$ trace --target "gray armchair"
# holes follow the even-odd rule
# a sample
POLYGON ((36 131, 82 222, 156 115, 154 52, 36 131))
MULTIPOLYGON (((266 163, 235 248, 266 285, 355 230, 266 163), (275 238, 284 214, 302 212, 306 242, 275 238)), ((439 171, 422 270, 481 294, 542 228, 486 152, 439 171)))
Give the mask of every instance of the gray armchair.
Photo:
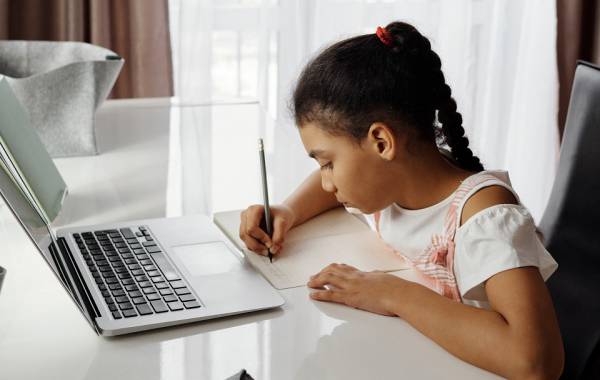
POLYGON ((557 174, 549 201, 539 227, 544 237, 545 246, 559 264, 559 268, 547 283, 554 302, 565 347, 565 368, 562 379, 600 379, 600 100, 600 67, 579 60, 575 75, 561 149, 557 174))

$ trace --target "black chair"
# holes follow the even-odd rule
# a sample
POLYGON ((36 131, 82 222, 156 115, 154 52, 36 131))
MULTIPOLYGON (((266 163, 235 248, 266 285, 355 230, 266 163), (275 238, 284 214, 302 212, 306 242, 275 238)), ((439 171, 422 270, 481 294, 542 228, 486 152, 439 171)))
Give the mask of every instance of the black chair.
POLYGON ((565 368, 562 379, 600 379, 600 100, 600 67, 579 60, 576 71, 561 148, 557 174, 550 198, 539 227, 544 237, 545 246, 559 264, 559 268, 547 282, 556 310, 565 348, 565 368))

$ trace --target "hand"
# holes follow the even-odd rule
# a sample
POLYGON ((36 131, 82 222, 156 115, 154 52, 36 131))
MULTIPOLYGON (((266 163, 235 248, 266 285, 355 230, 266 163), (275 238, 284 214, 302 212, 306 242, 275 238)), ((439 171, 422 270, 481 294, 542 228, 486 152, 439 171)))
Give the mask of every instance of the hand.
POLYGON ((341 303, 356 308, 388 316, 394 316, 393 306, 402 290, 405 280, 380 271, 364 272, 345 264, 331 264, 312 277, 307 285, 312 288, 320 288, 309 295, 315 300, 341 303))
POLYGON ((260 226, 264 213, 264 205, 252 205, 241 213, 239 236, 241 240, 245 243, 248 249, 262 255, 267 255, 267 248, 269 248, 274 255, 281 251, 287 232, 295 224, 296 216, 292 209, 285 205, 270 206, 273 229, 272 239, 260 226))

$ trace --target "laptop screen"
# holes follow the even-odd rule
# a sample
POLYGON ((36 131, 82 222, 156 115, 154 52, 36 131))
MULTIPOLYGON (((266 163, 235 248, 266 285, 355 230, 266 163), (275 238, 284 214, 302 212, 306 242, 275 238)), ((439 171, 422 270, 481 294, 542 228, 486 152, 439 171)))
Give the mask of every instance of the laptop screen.
POLYGON ((22 192, 7 172, 2 162, 0 165, 0 192, 5 203, 11 210, 40 252, 41 252, 48 263, 57 274, 59 273, 58 268, 52 257, 48 248, 53 240, 47 225, 22 192))

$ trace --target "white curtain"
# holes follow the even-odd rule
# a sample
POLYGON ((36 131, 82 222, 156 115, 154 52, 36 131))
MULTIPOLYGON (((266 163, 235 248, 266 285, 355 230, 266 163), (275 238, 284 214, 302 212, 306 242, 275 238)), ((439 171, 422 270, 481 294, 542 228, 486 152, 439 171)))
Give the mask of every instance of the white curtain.
MULTIPOLYGON (((272 163, 272 196, 276 202, 282 201, 316 165, 306 155, 288 111, 288 104, 295 79, 308 59, 326 45, 343 38, 362 33, 373 33, 376 27, 398 19, 411 23, 430 39, 433 48, 441 57, 443 71, 457 101, 472 148, 487 168, 508 170, 515 188, 536 219, 541 217, 553 183, 558 146, 557 126, 558 90, 555 43, 556 37, 555 2, 547 0, 531 0, 524 2, 497 0, 282 0, 278 1, 242 0, 170 0, 171 24, 175 72, 175 92, 180 102, 257 100, 261 110, 258 114, 259 134, 264 135, 269 147, 267 160, 272 163)), ((181 165, 197 156, 194 140, 181 140, 181 165)), ((182 203, 197 206, 183 209, 183 213, 210 212, 209 202, 190 201, 182 203)), ((181 175, 197 176, 198 165, 190 165, 195 172, 181 175)))

